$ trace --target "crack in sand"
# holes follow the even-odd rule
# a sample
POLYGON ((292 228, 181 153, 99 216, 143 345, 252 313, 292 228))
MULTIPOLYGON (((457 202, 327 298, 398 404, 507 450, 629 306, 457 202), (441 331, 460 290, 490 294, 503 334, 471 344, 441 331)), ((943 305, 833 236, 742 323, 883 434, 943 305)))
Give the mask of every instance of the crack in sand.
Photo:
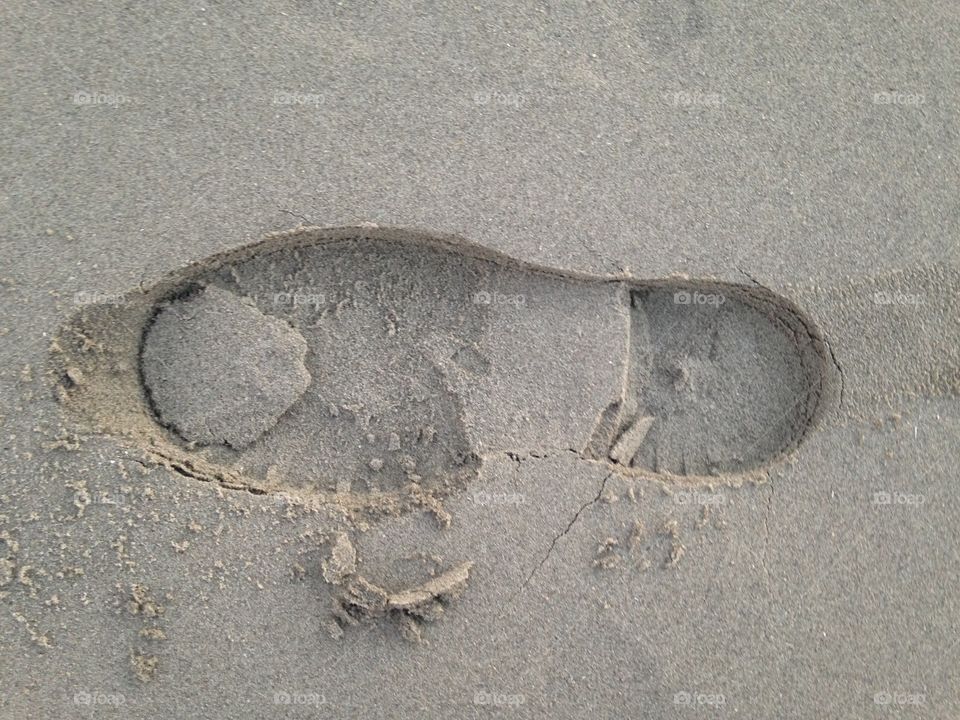
POLYGON ((753 282, 757 286, 769 291, 767 287, 758 281, 749 273, 739 266, 735 268, 743 275, 753 282))
POLYGON ((838 373, 839 379, 839 390, 838 409, 842 410, 844 406, 845 377, 843 369, 835 355, 832 343, 825 339, 824 338, 824 343, 828 351, 830 358, 838 373))
POLYGON ((563 456, 570 454, 574 455, 578 460, 597 464, 598 460, 586 456, 574 448, 559 448, 529 449, 494 450, 478 455, 484 461, 492 457, 505 457, 519 465, 530 460, 540 460, 563 456))
POLYGON ((278 206, 278 210, 283 213, 290 215, 301 220, 304 225, 311 225, 310 221, 304 216, 294 212, 278 206))
POLYGON ((611 470, 603 479, 595 497, 582 505, 577 511, 564 530, 554 537, 544 556, 537 565, 532 570, 524 581, 514 597, 519 596, 523 592, 534 576, 547 561, 561 538, 568 534, 583 512, 589 507, 597 503, 602 496, 609 478, 614 474, 611 470))

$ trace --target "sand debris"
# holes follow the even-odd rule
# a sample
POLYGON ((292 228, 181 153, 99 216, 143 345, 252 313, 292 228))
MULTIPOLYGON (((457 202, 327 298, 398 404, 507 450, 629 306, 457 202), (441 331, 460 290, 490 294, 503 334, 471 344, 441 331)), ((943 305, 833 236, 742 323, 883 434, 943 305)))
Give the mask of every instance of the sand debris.
POLYGON ((655 419, 653 416, 638 415, 620 437, 614 445, 610 452, 610 458, 621 465, 629 465, 631 461, 643 443, 655 419))
POLYGON ((333 622, 327 624, 328 631, 336 638, 341 637, 343 627, 387 617, 395 621, 405 639, 416 642, 422 641, 420 625, 424 622, 432 622, 442 617, 446 602, 461 595, 467 584, 473 563, 465 562, 434 577, 419 585, 392 593, 357 573, 356 552, 347 535, 342 532, 337 538, 330 557, 322 562, 323 577, 338 589, 334 597, 333 622))

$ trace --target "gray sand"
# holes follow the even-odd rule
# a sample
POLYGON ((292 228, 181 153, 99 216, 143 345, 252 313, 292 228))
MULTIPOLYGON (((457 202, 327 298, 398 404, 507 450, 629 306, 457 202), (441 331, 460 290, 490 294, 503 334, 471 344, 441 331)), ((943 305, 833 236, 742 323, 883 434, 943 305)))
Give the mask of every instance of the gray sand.
MULTIPOLYGON (((0 438, 0 718, 255 718, 958 717, 960 538, 956 469, 960 464, 960 250, 957 4, 882 2, 865 5, 646 1, 620 4, 258 4, 102 7, 9 2, 0 11, 0 148, 0 438), (216 321, 179 347, 225 345, 241 358, 308 370, 271 376, 266 412, 228 414, 193 446, 151 407, 140 370, 141 341, 154 313, 181 295, 185 280, 257 308, 230 338, 216 321), (298 224, 388 233, 393 254, 347 241, 316 259, 240 249, 298 224), (725 283, 754 301, 668 329, 680 312, 656 286, 680 292, 725 283), (803 361, 805 326, 822 334, 825 363, 803 361), (340 310, 286 297, 319 282, 340 310), (418 237, 445 238, 427 252, 419 240, 397 256, 395 239, 418 237), (206 259, 239 251, 219 272, 206 259), (811 403, 786 412, 794 390, 811 403), (253 326, 277 329, 270 343, 253 326)), ((240 396, 222 389, 251 371, 242 361, 236 373, 172 375, 169 413, 199 418, 240 396)))

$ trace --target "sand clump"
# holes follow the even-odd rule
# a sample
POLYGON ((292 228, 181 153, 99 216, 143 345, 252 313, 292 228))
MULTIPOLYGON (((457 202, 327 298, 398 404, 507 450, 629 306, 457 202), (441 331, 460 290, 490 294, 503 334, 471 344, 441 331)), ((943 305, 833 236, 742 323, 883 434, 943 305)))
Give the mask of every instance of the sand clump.
POLYGON ((392 593, 358 573, 356 551, 346 534, 341 532, 337 537, 330 555, 321 565, 325 580, 336 588, 334 595, 333 620, 326 625, 332 636, 339 638, 343 633, 343 628, 383 618, 389 618, 396 622, 404 638, 413 642, 422 642, 422 623, 437 621, 443 614, 445 606, 450 600, 460 596, 468 583, 472 562, 465 562, 441 573, 418 585, 392 593))
MULTIPOLYGON (((130 587, 125 605, 128 613, 139 619, 141 626, 136 637, 137 645, 130 649, 130 664, 132 672, 138 681, 144 684, 153 680, 160 666, 160 658, 151 650, 158 643, 168 640, 165 629, 158 624, 162 619, 166 611, 166 606, 155 597, 148 586, 134 582, 130 587), (146 647, 140 645, 146 642, 146 647)), ((169 600, 170 595, 164 597, 169 600)))

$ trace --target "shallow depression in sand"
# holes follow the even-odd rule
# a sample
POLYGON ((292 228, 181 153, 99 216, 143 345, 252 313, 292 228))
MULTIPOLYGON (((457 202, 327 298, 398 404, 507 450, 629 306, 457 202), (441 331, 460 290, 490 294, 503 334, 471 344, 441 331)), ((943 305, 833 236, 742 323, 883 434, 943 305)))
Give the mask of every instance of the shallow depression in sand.
POLYGON ((85 308, 63 334, 65 373, 63 398, 108 431, 129 435, 184 474, 258 492, 279 491, 388 513, 434 503, 476 479, 485 453, 550 448, 571 451, 622 472, 713 481, 766 466, 797 446, 816 419, 828 384, 824 341, 798 309, 762 288, 705 281, 649 281, 581 276, 535 268, 464 243, 400 231, 303 230, 200 263, 120 305, 85 308))

